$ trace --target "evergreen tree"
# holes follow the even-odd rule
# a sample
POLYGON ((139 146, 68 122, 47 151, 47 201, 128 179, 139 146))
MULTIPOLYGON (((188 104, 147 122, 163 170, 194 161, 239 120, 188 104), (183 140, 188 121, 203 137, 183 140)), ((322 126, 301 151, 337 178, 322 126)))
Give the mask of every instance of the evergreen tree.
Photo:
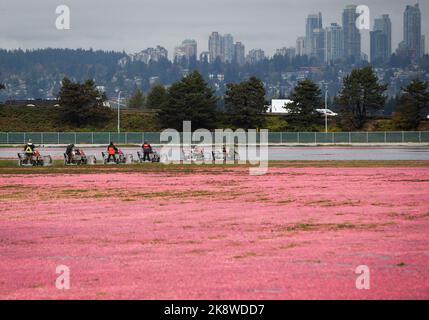
POLYGON ((207 129, 214 129, 216 124, 216 107, 217 99, 214 95, 213 90, 209 88, 200 73, 196 71, 184 77, 180 81, 173 84, 168 91, 168 99, 162 106, 159 116, 160 121, 163 127, 176 129, 180 131, 183 127, 183 121, 191 121, 194 129, 204 128, 207 129))
POLYGON ((421 120, 426 116, 429 106, 429 100, 428 83, 415 78, 408 86, 402 88, 402 93, 399 99, 399 102, 397 107, 397 111, 394 115, 393 120, 395 128, 402 130, 417 130, 421 120))
POLYGON ((309 79, 306 79, 299 82, 289 97, 293 102, 286 107, 289 111, 288 116, 288 121, 291 127, 296 131, 313 131, 317 130, 319 123, 320 125, 321 118, 316 109, 322 108, 323 102, 320 89, 314 82, 309 79))
POLYGON ((142 91, 139 89, 137 89, 134 94, 129 100, 128 103, 128 107, 134 109, 140 109, 144 107, 145 102, 145 98, 142 91))
POLYGON ((340 109, 340 123, 345 130, 361 129, 362 128, 371 112, 379 110, 383 108, 387 98, 383 95, 387 89, 387 85, 382 85, 378 83, 378 78, 371 67, 365 67, 361 69, 354 69, 351 74, 345 77, 343 81, 343 86, 336 99, 336 103, 340 109))
POLYGON ((251 77, 250 79, 238 84, 228 84, 225 96, 225 105, 230 121, 231 125, 237 128, 249 129, 252 128, 260 128, 263 124, 264 117, 263 113, 265 110, 265 92, 264 85, 261 80, 260 80, 255 77, 251 77))
POLYGON ((391 97, 391 98, 387 100, 383 111, 383 114, 387 116, 392 116, 396 110, 398 105, 399 100, 397 96, 393 97, 391 97))
POLYGON ((5 85, 1 83, 0 84, 0 90, 6 89, 5 85))
POLYGON ((88 80, 83 83, 73 82, 67 78, 64 78, 62 82, 62 86, 59 93, 59 102, 63 109, 63 120, 66 122, 79 127, 79 126, 89 124, 95 124, 110 119, 112 115, 112 111, 108 107, 103 106, 103 102, 107 100, 106 96, 99 91, 97 89, 93 80, 88 80))
POLYGON ((166 101, 168 99, 168 95, 166 90, 164 86, 160 84, 156 84, 152 89, 148 95, 146 101, 146 107, 149 109, 158 109, 162 108, 162 106, 166 101))

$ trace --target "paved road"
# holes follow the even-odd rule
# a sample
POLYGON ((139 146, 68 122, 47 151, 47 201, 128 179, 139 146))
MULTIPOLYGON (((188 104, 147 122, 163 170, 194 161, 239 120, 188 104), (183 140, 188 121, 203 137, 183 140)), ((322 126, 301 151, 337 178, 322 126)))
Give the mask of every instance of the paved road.
POLYGON ((292 147, 290 148, 270 148, 269 153, 269 159, 272 160, 429 160, 429 147, 292 147))
MULTIPOLYGON (((429 160, 429 147, 411 147, 269 147, 269 160, 352 160, 429 160)), ((40 148, 42 155, 49 154, 56 159, 63 159, 64 148, 52 147, 50 148, 40 148)), ((20 148, 0 148, 0 159, 15 159, 16 155, 20 148)), ((95 155, 97 159, 101 159, 101 153, 106 148, 98 147, 89 147, 84 149, 87 155, 95 155)), ((136 160, 138 147, 127 147, 122 149, 124 153, 132 153, 136 160)))

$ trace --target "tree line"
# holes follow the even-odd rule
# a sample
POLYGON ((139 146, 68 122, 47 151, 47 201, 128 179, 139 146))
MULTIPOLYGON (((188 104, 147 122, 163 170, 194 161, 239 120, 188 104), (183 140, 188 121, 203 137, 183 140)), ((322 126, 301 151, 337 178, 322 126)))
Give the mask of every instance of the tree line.
MULTIPOLYGON (((339 70, 349 72, 354 66, 346 61, 339 61, 331 65, 321 65, 316 61, 305 56, 299 56, 293 57, 278 55, 264 59, 255 63, 248 63, 241 65, 234 63, 225 63, 218 59, 210 63, 206 60, 186 59, 182 61, 171 61, 167 59, 161 59, 147 63, 128 60, 124 65, 117 62, 129 56, 124 52, 75 49, 8 50, 0 49, 0 80, 7 81, 10 88, 19 88, 22 83, 26 84, 25 91, 17 91, 15 98, 20 99, 29 97, 34 98, 45 98, 52 92, 57 92, 61 89, 59 84, 64 76, 77 81, 84 81, 88 79, 94 79, 99 86, 103 86, 108 94, 112 95, 118 87, 124 91, 133 92, 134 86, 147 93, 152 86, 154 77, 163 85, 171 85, 181 79, 183 74, 191 70, 198 70, 213 88, 217 84, 220 84, 216 95, 221 97, 225 94, 226 88, 223 83, 238 83, 246 80, 253 75, 273 87, 277 87, 278 92, 273 90, 268 93, 273 96, 283 96, 285 92, 289 92, 290 82, 296 83, 296 75, 292 74, 289 79, 284 78, 285 74, 307 69, 312 80, 325 80, 333 83, 330 92, 337 92, 339 70), (220 74, 224 77, 224 81, 218 82, 215 77, 220 74), (317 68, 318 72, 313 72, 312 66, 317 68), (214 75, 214 79, 209 78, 214 75)), ((391 59, 383 65, 391 73, 391 68, 403 68, 411 66, 411 60, 393 54, 391 59)), ((429 55, 425 55, 418 63, 417 69, 429 73, 429 55)), ((4 91, 0 96, 4 100, 9 98, 4 91)), ((366 62, 362 62, 358 67, 362 67, 366 62)))
MULTIPOLYGON (((163 128, 182 129, 183 121, 192 121, 193 128, 241 128, 246 129, 267 127, 273 131, 319 131, 323 129, 324 118, 315 110, 324 108, 324 101, 320 87, 310 79, 300 81, 288 98, 294 102, 286 106, 289 114, 273 117, 264 115, 266 106, 264 82, 253 76, 242 82, 227 84, 224 97, 218 97, 198 71, 194 71, 167 88, 159 84, 154 86, 146 98, 141 90, 137 89, 128 102, 130 108, 140 108, 157 109, 159 120, 163 128)), ((343 79, 341 91, 334 99, 334 104, 339 113, 332 124, 342 131, 361 130, 370 117, 385 106, 387 98, 385 94, 387 86, 380 83, 372 67, 364 67, 354 70, 343 79)), ((113 115, 113 111, 102 103, 108 98, 98 91, 92 79, 79 83, 64 78, 59 95, 60 103, 64 110, 64 121, 77 126, 104 121, 113 115)), ((416 130, 428 112, 429 102, 428 82, 416 79, 403 88, 397 102, 396 112, 393 117, 393 124, 397 130, 416 130)))

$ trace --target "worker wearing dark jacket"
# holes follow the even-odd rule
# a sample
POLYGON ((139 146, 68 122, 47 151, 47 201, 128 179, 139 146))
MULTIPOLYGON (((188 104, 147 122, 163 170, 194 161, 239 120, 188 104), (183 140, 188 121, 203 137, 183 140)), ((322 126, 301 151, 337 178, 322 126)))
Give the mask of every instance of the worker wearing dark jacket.
POLYGON ((24 148, 24 152, 27 154, 33 154, 35 149, 35 145, 33 144, 31 139, 30 138, 24 148))
POLYGON ((70 164, 72 160, 72 155, 75 145, 73 144, 69 144, 66 149, 67 160, 68 164, 70 164))
POLYGON ((150 153, 152 152, 152 148, 150 144, 149 144, 146 140, 142 146, 143 152, 143 161, 146 161, 146 157, 149 162, 150 160, 150 153))
POLYGON ((31 139, 30 138, 24 148, 24 152, 27 159, 27 160, 31 160, 34 154, 35 150, 35 145, 33 144, 31 139))
POLYGON ((113 156, 113 160, 116 161, 116 155, 118 152, 118 148, 113 144, 115 143, 111 142, 110 143, 107 149, 108 155, 108 157, 107 162, 108 160, 108 163, 113 156))

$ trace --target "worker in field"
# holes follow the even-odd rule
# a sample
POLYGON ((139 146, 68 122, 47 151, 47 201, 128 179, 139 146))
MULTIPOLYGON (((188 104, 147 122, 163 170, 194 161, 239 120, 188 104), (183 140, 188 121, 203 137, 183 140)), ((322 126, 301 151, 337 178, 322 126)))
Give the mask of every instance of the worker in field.
POLYGON ((107 162, 108 160, 108 163, 113 156, 113 159, 116 163, 116 155, 118 152, 118 148, 113 144, 115 143, 111 142, 110 143, 107 149, 108 155, 108 157, 107 162))
POLYGON ((73 153, 75 145, 72 143, 73 144, 69 144, 66 149, 67 160, 68 164, 70 164, 72 160, 73 153))
POLYGON ((30 138, 24 148, 24 153, 26 157, 27 161, 32 161, 33 156, 35 151, 35 146, 30 138))
POLYGON ((152 148, 150 144, 149 144, 146 140, 142 146, 143 152, 143 161, 146 161, 146 157, 149 162, 150 160, 150 153, 152 153, 152 148))

